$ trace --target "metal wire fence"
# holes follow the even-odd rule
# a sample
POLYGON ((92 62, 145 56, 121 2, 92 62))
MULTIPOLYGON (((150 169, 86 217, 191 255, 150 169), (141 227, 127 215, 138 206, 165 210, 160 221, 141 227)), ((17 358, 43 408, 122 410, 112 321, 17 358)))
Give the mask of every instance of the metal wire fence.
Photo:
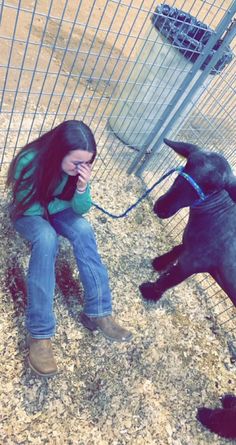
MULTIPOLYGON (((84 121, 93 129, 98 145, 99 156, 94 169, 94 181, 101 178, 105 179, 112 173, 115 178, 135 171, 148 187, 165 171, 180 162, 163 144, 163 136, 190 141, 211 150, 217 150, 225 154, 232 165, 236 167, 235 144, 236 125, 235 114, 236 66, 234 57, 222 70, 212 75, 210 71, 222 55, 224 45, 230 45, 232 54, 236 54, 235 27, 236 2, 229 0, 183 0, 169 1, 169 6, 189 13, 199 21, 198 29, 205 30, 203 24, 213 30, 211 37, 195 62, 191 62, 180 54, 178 45, 159 34, 153 24, 158 4, 151 0, 101 0, 97 1, 49 0, 1 0, 0 5, 0 29, 1 59, 0 64, 1 118, 0 149, 1 184, 3 185, 9 163, 18 149, 26 143, 64 120, 76 118, 84 121), (223 47, 215 52, 207 69, 201 71, 200 66, 220 38, 223 47)), ((216 285, 206 277, 200 277, 197 284, 207 293, 221 324, 227 324, 229 330, 234 328, 234 308, 216 285)), ((179 214, 168 223, 167 230, 174 241, 180 237, 186 218, 186 211, 179 214)), ((163 187, 170 185, 168 179, 163 187)))

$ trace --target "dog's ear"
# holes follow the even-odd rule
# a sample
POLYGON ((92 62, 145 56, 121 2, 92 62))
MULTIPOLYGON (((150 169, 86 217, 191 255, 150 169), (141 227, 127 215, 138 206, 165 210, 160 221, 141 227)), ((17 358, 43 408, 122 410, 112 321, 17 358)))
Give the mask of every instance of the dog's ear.
POLYGON ((228 192, 231 198, 235 203, 236 201, 236 176, 233 175, 235 174, 231 174, 228 178, 226 183, 225 186, 226 191, 228 192))
POLYGON ((169 140, 165 138, 164 137, 164 142, 169 146, 178 154, 183 157, 188 158, 189 155, 200 150, 198 146, 191 144, 183 142, 178 142, 169 140))

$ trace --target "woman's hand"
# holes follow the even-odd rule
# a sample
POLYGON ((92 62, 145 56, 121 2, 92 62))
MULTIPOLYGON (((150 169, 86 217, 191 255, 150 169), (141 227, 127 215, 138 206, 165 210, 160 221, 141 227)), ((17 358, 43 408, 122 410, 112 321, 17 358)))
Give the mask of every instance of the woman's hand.
POLYGON ((78 169, 78 173, 77 190, 80 192, 84 192, 86 189, 91 176, 91 164, 85 163, 79 163, 77 169, 78 169))

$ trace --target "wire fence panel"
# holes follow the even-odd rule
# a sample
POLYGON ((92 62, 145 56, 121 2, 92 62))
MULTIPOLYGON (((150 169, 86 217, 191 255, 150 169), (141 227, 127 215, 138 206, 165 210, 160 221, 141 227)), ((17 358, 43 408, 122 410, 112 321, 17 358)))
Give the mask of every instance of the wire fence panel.
MULTIPOLYGON (((150 19, 155 11, 156 3, 151 1, 132 1, 126 2, 110 1, 90 2, 80 1, 76 5, 71 1, 58 2, 51 0, 31 3, 30 1, 6 2, 1 4, 2 10, 1 43, 3 54, 1 66, 2 118, 3 118, 1 164, 5 166, 20 146, 65 119, 76 118, 85 120, 95 132, 99 146, 100 161, 97 175, 107 175, 111 170, 119 175, 129 166, 135 156, 134 152, 116 138, 108 125, 112 110, 120 99, 116 94, 116 90, 135 85, 131 77, 137 63, 137 55, 142 45, 147 42, 153 29, 150 19)), ((185 2, 175 1, 172 5, 190 13, 211 27, 217 26, 231 2, 185 2)), ((145 60, 142 67, 149 71, 151 66, 145 66, 145 60)), ((166 43, 162 45, 167 47, 167 53, 171 45, 166 43)), ((137 89, 143 89, 142 84, 137 89)), ((159 86, 154 84, 155 90, 159 86)))
MULTIPOLYGON (((147 140, 159 124, 159 132, 154 135, 157 141, 166 130, 169 138, 190 141, 208 149, 222 152, 236 169, 235 141, 236 131, 235 108, 236 76, 236 65, 235 58, 219 73, 207 76, 195 92, 194 88, 203 71, 197 69, 194 77, 190 78, 200 59, 193 64, 183 57, 174 45, 162 36, 157 41, 156 30, 153 25, 157 2, 150 0, 85 0, 75 2, 71 0, 35 0, 1 0, 0 5, 0 34, 1 56, 0 66, 1 116, 0 150, 1 186, 3 186, 9 163, 19 148, 66 119, 77 119, 85 121, 95 133, 99 156, 94 169, 94 181, 107 178, 111 174, 115 178, 138 169, 147 187, 151 186, 164 172, 181 162, 163 143, 147 144, 147 140), (185 109, 178 113, 178 108, 192 88, 193 93, 185 109), (170 125, 171 118, 177 113, 175 124, 170 125), (186 89, 182 89, 187 78, 186 89), (164 114, 169 115, 162 120, 164 114)), ((212 39, 225 38, 233 21, 236 2, 231 0, 177 0, 169 2, 169 6, 185 11, 214 31, 212 39)), ((216 285, 202 276, 197 283, 206 291, 222 323, 228 323, 227 317, 232 321, 236 312, 231 314, 232 306, 216 285)), ((183 211, 165 225, 173 240, 180 239, 188 212, 183 211)), ((232 55, 236 53, 236 42, 233 36, 230 44, 232 55)), ((162 186, 163 191, 173 181, 168 178, 162 186)), ((152 195, 154 200, 160 189, 152 195)))
MULTIPOLYGON (((58 2, 54 1, 35 2, 32 9, 32 2, 11 2, 4 3, 0 38, 4 56, 1 65, 1 81, 0 88, 2 93, 1 108, 3 123, 1 145, 3 149, 1 153, 1 163, 3 167, 7 165, 19 147, 63 120, 74 118, 82 119, 92 127, 101 148, 100 155, 103 159, 103 165, 108 164, 111 160, 107 154, 106 162, 103 148, 110 133, 105 126, 109 115, 111 96, 115 86, 121 79, 122 72, 129 61, 147 20, 148 10, 152 6, 152 2, 131 2, 127 5, 120 2, 104 1, 77 2, 76 8, 73 1, 58 2)), ((116 138, 111 135, 112 141, 116 147, 116 138)))

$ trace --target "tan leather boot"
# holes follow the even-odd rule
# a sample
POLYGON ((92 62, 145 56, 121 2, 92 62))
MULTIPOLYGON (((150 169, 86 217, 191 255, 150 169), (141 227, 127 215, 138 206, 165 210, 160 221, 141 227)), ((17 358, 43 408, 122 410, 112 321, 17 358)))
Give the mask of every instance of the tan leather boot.
POLYGON ((53 355, 52 344, 50 339, 35 339, 29 336, 29 355, 28 360, 30 368, 37 374, 40 376, 49 377, 55 375, 57 372, 57 366, 53 355))
POLYGON ((88 329, 93 331, 98 330, 107 338, 110 340, 120 342, 130 341, 132 338, 132 333, 119 325, 114 320, 112 316, 96 317, 89 318, 85 313, 81 313, 80 318, 81 323, 88 329))

